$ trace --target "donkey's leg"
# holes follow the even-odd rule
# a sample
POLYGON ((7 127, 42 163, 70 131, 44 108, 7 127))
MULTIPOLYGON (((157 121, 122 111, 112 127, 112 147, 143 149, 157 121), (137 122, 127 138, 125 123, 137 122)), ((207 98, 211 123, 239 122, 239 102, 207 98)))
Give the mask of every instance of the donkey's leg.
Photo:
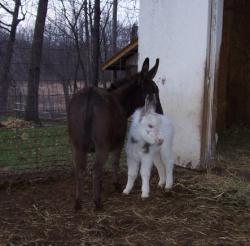
POLYGON ((73 151, 74 159, 74 163, 75 181, 75 207, 74 205, 75 210, 77 210, 81 209, 81 200, 83 185, 83 180, 86 167, 87 159, 87 154, 76 148, 73 151))
POLYGON ((123 191, 124 194, 129 194, 131 191, 134 185, 134 183, 137 177, 140 164, 139 162, 134 160, 130 158, 127 159, 128 173, 128 177, 127 184, 124 190, 123 191))
POLYGON ((105 164, 108 157, 108 149, 104 147, 97 147, 96 150, 96 159, 93 166, 93 197, 96 208, 96 209, 100 209, 102 208, 101 197, 102 182, 103 168, 104 164, 105 164))
POLYGON ((113 151, 112 156, 113 160, 112 161, 112 176, 113 182, 115 189, 117 192, 121 192, 121 186, 119 182, 118 172, 119 170, 119 166, 120 158, 122 150, 122 146, 120 147, 119 147, 115 150, 113 151))
POLYGON ((147 156, 145 157, 144 157, 141 164, 141 168, 140 172, 142 180, 142 192, 141 197, 144 198, 148 198, 149 196, 150 187, 149 182, 151 173, 151 169, 153 165, 153 158, 152 160, 151 156, 147 156))
POLYGON ((173 182, 173 175, 174 161, 172 153, 168 153, 167 151, 167 153, 162 151, 161 153, 161 157, 166 169, 166 180, 165 189, 169 189, 172 188, 173 182))
POLYGON ((160 153, 157 153, 155 156, 154 160, 154 164, 156 167, 158 172, 159 178, 158 186, 162 188, 163 188, 164 184, 165 184, 166 172, 165 167, 161 159, 160 153))

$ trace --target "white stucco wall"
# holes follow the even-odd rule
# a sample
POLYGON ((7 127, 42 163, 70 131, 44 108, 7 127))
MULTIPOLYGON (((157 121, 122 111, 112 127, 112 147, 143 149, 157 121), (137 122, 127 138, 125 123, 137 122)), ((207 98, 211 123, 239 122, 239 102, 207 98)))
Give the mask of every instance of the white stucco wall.
POLYGON ((176 164, 185 166, 190 163, 192 167, 197 167, 200 162, 201 137, 204 79, 204 71, 206 59, 207 41, 208 43, 209 0, 194 0, 190 1, 184 0, 140 0, 140 6, 139 29, 139 70, 145 57, 150 57, 150 66, 153 66, 157 57, 161 58, 158 72, 154 80, 160 88, 160 97, 164 111, 168 116, 172 118, 176 130, 174 149, 176 156, 176 164))

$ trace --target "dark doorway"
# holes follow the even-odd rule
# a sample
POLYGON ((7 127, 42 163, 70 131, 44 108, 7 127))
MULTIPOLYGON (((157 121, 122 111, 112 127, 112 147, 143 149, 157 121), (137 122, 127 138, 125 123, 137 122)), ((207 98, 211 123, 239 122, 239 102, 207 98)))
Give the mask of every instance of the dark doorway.
POLYGON ((250 128, 250 0, 226 0, 224 3, 223 30, 222 44, 221 49, 218 89, 217 122, 216 121, 217 131, 219 134, 226 129, 234 127, 243 126, 250 128))
POLYGON ((221 52, 220 57, 219 75, 217 91, 217 114, 216 131, 218 134, 217 157, 217 168, 224 171, 225 174, 235 175, 240 176, 247 180, 250 180, 250 92, 250 0, 224 0, 223 28, 221 52))

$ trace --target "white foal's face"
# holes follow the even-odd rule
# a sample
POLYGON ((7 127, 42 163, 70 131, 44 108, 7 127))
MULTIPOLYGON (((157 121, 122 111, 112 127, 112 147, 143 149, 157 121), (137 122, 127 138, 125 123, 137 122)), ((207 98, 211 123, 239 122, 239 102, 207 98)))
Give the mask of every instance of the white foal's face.
POLYGON ((142 117, 140 123, 140 132, 142 136, 142 137, 147 143, 152 144, 162 144, 163 140, 159 135, 160 122, 160 118, 154 113, 149 113, 143 116, 142 117))

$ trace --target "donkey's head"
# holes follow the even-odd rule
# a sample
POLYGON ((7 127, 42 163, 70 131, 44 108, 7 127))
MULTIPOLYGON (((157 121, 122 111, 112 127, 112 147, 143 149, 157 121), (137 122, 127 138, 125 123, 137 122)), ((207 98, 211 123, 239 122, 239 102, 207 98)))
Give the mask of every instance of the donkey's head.
POLYGON ((136 105, 136 107, 140 107, 144 105, 147 95, 151 96, 155 95, 156 101, 156 112, 162 114, 163 112, 159 97, 159 91, 158 87, 154 81, 153 80, 157 72, 159 64, 159 59, 156 59, 156 62, 154 66, 149 70, 149 58, 146 58, 143 63, 141 71, 136 75, 135 89, 133 94, 134 102, 136 105))
POLYGON ((156 62, 154 66, 149 70, 149 58, 146 58, 143 63, 141 71, 132 77, 131 78, 122 80, 117 82, 111 86, 111 90, 115 90, 122 87, 126 84, 131 88, 130 92, 128 96, 130 100, 128 100, 131 113, 137 108, 144 106, 146 97, 148 95, 155 95, 156 101, 156 112, 162 114, 163 114, 163 112, 161 104, 159 98, 159 91, 158 87, 154 81, 153 80, 157 72, 159 64, 159 59, 156 59, 156 62))

